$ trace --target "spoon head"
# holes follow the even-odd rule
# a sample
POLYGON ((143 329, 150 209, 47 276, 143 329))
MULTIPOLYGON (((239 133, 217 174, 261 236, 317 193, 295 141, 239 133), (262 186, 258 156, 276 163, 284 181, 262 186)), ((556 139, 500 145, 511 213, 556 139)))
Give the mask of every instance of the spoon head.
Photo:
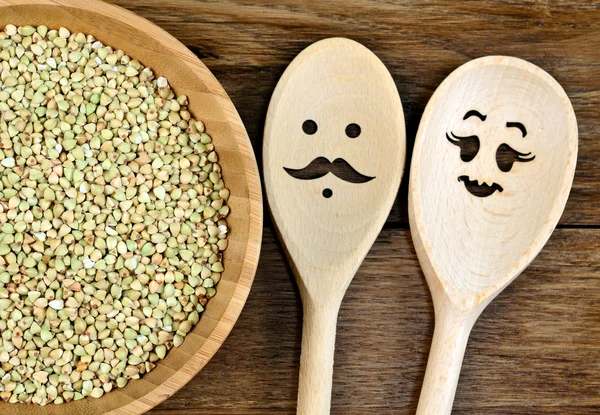
POLYGON ((335 37, 315 43, 298 55, 284 73, 274 92, 266 118, 263 154, 265 188, 272 215, 282 241, 299 281, 305 288, 319 290, 325 285, 344 291, 382 227, 390 211, 402 177, 405 157, 405 128, 401 101, 393 79, 381 61, 368 49, 356 42, 335 37))
POLYGON ((485 305, 518 275, 537 255, 553 231, 564 209, 572 184, 576 163, 578 140, 576 118, 570 102, 562 87, 547 73, 535 65, 516 58, 492 56, 474 60, 458 68, 440 85, 427 105, 419 127, 413 154, 409 193, 409 210, 412 233, 420 260, 433 293, 445 294, 458 307, 471 307, 481 304, 485 305))

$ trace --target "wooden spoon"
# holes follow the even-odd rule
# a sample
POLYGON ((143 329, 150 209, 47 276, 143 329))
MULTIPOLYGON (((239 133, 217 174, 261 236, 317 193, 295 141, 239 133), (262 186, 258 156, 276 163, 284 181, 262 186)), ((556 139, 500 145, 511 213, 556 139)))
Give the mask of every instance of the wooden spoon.
POLYGON ((433 298, 436 322, 431 350, 418 408, 417 415, 441 415, 450 414, 469 334, 480 313, 503 289, 519 275, 541 250, 553 231, 564 209, 572 183, 576 164, 578 141, 576 118, 566 93, 550 75, 531 63, 515 58, 494 56, 474 60, 455 70, 438 88, 425 109, 415 143, 409 186, 409 217, 414 244, 433 298))
POLYGON ((316 42, 298 55, 284 73, 274 92, 267 115, 263 150, 266 193, 276 227, 299 286, 304 308, 304 318, 298 406, 298 414, 315 415, 328 414, 330 409, 333 363, 337 317, 342 298, 354 275, 381 229, 390 211, 400 184, 405 162, 405 130, 402 105, 393 79, 381 61, 365 47, 351 40, 336 38, 316 42))

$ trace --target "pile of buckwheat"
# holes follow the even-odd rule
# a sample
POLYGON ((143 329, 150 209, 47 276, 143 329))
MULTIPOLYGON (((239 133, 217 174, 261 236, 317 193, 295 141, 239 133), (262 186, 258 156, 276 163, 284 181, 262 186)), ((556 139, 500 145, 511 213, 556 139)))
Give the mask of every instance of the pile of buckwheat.
POLYGON ((159 77, 122 51, 102 44, 89 35, 39 27, 7 25, 0 34, 0 397, 5 401, 41 404, 67 402, 90 396, 97 398, 153 369, 173 345, 178 347, 199 319, 208 299, 213 296, 223 270, 222 253, 227 247, 228 190, 224 186, 215 149, 201 122, 193 119, 186 108, 187 97, 175 95, 165 78, 159 77))

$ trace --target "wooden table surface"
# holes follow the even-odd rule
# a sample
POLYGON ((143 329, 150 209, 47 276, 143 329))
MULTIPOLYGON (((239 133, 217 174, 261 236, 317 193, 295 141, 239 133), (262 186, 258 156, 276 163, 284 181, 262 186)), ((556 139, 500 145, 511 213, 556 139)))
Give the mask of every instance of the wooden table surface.
MULTIPOLYGON (((562 84, 572 101, 578 119, 580 154, 573 188, 564 216, 546 247, 528 269, 489 306, 473 329, 462 371, 453 414, 491 414, 600 414, 600 128, 600 5, 599 1, 495 0, 486 1, 338 0, 211 0, 111 0, 163 27, 198 55, 222 83, 240 112, 260 162, 262 133, 267 107, 276 83, 289 62, 308 45, 325 37, 344 36, 357 40, 373 50, 390 69, 403 100, 410 150, 425 105, 438 84, 455 68, 473 58, 494 54, 514 55, 528 60, 545 69, 562 84)), ((339 318, 332 405, 332 414, 414 414, 433 330, 433 311, 428 289, 416 258, 407 223, 407 179, 405 175, 400 195, 385 227, 348 290, 339 318)), ((234 330, 222 348, 193 381, 151 413, 156 414, 295 414, 301 333, 301 301, 270 220, 266 219, 262 256, 250 298, 234 330)))

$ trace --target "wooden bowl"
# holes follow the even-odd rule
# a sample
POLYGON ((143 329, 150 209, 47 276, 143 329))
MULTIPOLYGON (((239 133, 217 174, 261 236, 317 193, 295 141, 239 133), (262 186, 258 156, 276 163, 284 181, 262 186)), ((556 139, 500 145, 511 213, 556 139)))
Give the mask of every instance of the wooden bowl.
POLYGON ((0 413, 4 415, 19 414, 35 415, 40 414, 140 414, 152 408, 173 394, 198 373, 223 343, 241 312, 253 281, 259 257, 262 229, 262 200, 258 168, 247 133, 234 106, 220 84, 196 56, 172 36, 148 21, 126 10, 95 0, 0 0, 0 29, 8 24, 21 25, 47 25, 51 30, 63 26, 73 31, 92 35, 105 44, 122 50, 168 80, 176 93, 188 95, 190 112, 197 118, 205 122, 207 131, 213 137, 226 185, 231 191, 229 224, 231 229, 228 248, 224 254, 225 270, 219 283, 216 296, 210 300, 199 322, 180 347, 172 349, 156 368, 139 380, 133 380, 124 388, 114 390, 98 399, 90 398, 58 405, 12 404, 0 403, 0 413))

